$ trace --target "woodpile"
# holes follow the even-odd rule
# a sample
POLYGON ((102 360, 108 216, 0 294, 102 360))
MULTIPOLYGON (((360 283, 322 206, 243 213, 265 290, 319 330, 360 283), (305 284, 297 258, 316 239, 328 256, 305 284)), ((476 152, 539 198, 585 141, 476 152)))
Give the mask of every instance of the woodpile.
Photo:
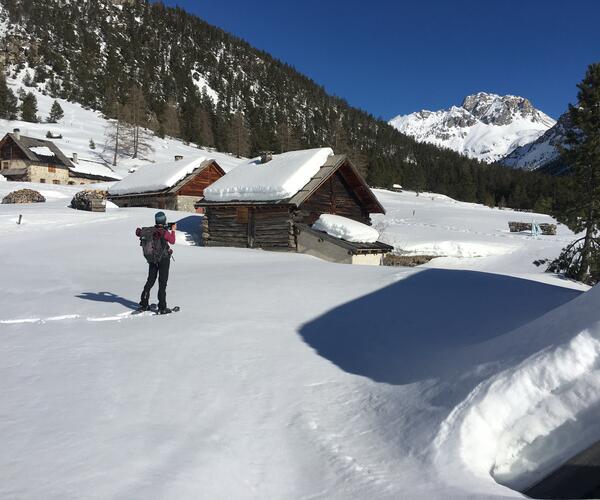
MULTIPOLYGON (((533 227, 532 223, 529 223, 512 221, 508 223, 510 232, 531 232, 533 227)), ((542 223, 539 226, 542 235, 556 235, 557 228, 556 224, 542 223)))
POLYGON ((36 203, 45 202, 46 200, 44 196, 43 196, 37 191, 29 189, 22 189, 11 192, 2 199, 2 204, 13 204, 36 203))
POLYGON ((91 211, 96 212, 105 211, 105 201, 107 197, 107 191, 101 190, 84 190, 77 193, 71 200, 71 208, 79 210, 91 211))
POLYGON ((390 253, 383 255, 383 266, 390 266, 415 267, 426 263, 439 256, 425 255, 400 255, 390 253))

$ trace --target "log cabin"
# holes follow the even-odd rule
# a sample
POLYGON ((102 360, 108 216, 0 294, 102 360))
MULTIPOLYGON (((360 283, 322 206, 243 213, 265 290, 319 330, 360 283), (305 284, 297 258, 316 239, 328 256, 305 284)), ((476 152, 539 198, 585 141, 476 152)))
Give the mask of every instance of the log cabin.
POLYGON ((53 141, 24 136, 21 134, 18 128, 11 133, 6 134, 0 142, 0 173, 10 181, 18 181, 59 184, 85 184, 120 180, 119 176, 102 163, 85 160, 79 161, 75 152, 70 159, 53 141))
MULTIPOLYGON (((274 155, 266 154, 237 167, 207 189, 204 198, 195 205, 205 210, 203 225, 203 241, 206 246, 229 246, 305 252, 312 253, 310 240, 319 235, 309 227, 323 214, 336 214, 369 225, 371 224, 370 214, 386 212, 360 174, 345 155, 335 155, 329 147, 274 155)), ((335 238, 323 236, 319 250, 319 257, 338 262, 343 262, 324 247, 336 244, 336 239, 343 255, 376 254, 378 259, 393 248, 383 244, 375 245, 350 245, 335 238)))
POLYGON ((111 201, 120 207, 144 207, 191 212, 196 211, 194 203, 203 196, 205 188, 226 174, 214 159, 203 157, 196 158, 192 160, 186 160, 179 156, 174 161, 143 166, 109 188, 108 196, 111 201))

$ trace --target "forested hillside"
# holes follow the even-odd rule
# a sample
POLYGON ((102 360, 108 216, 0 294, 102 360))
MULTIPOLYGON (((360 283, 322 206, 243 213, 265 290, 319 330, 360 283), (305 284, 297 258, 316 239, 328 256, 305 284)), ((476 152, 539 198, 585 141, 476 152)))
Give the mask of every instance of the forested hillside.
MULTIPOLYGON (((143 151, 145 129, 243 156, 253 155, 262 150, 284 151, 301 147, 332 146, 337 153, 348 153, 374 186, 385 187, 396 181, 412 189, 441 192, 463 200, 540 209, 547 207, 557 189, 557 180, 537 174, 516 172, 500 167, 491 167, 432 145, 420 144, 395 130, 385 122, 348 105, 343 99, 328 95, 324 88, 268 54, 182 10, 143 0, 120 1, 24 0, 0 0, 3 11, 2 54, 6 69, 14 72, 28 66, 31 72, 30 85, 42 86, 48 94, 71 100, 102 111, 108 116, 135 127, 132 155, 143 151)), ((0 87, 0 111, 5 118, 9 117, 4 90, 0 87)), ((122 147, 131 147, 131 141, 121 141, 122 147)))

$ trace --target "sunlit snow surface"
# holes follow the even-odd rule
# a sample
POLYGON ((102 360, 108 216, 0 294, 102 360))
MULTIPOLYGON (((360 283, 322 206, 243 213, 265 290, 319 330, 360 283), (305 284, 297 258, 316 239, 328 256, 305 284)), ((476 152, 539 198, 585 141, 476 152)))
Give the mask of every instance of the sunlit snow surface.
POLYGON ((0 471, 0 498, 125 498, 164 499, 230 498, 413 499, 517 498, 519 494, 495 481, 518 487, 529 484, 566 457, 600 437, 597 419, 599 338, 597 289, 580 296, 583 287, 542 272, 531 261, 555 256, 574 235, 561 226, 557 237, 536 237, 508 232, 507 220, 550 221, 546 216, 511 212, 458 202, 440 195, 375 191, 388 215, 373 217, 383 240, 416 253, 438 247, 446 256, 414 269, 331 264, 305 255, 197 246, 201 216, 169 211, 168 218, 179 222, 167 302, 182 309, 171 316, 132 315, 147 269, 133 230, 153 222, 153 209, 110 207, 106 213, 77 212, 66 207, 77 188, 3 182, 0 195, 24 186, 40 189, 48 200, 45 204, 0 205, 0 250, 3 256, 3 307, 0 316, 0 471))

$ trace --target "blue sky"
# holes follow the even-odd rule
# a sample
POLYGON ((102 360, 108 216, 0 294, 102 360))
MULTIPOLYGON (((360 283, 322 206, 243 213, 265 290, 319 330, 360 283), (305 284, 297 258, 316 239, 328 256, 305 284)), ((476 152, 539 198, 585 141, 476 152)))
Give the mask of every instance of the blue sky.
POLYGON ((178 5, 293 66, 351 104, 384 119, 422 109, 438 109, 460 104, 464 96, 479 91, 521 95, 530 99, 536 107, 557 118, 576 97, 576 85, 583 77, 588 64, 600 61, 600 0, 506 0, 502 1, 472 0, 368 0, 166 0, 168 5, 178 5))

